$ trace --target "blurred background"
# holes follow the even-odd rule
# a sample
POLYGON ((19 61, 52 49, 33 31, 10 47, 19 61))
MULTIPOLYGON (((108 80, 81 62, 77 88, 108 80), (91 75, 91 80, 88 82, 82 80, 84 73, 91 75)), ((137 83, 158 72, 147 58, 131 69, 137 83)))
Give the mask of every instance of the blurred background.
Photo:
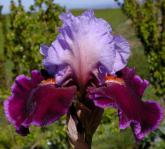
MULTIPOLYGON (((136 68, 138 74, 142 76, 145 79, 150 80, 151 84, 145 93, 144 100, 149 99, 155 99, 165 107, 165 0, 105 0, 70 0, 72 1, 64 0, 16 0, 12 1, 8 0, 1 0, 0 3, 0 149, 67 149, 67 137, 65 133, 65 117, 61 118, 60 121, 56 122, 49 126, 40 128, 36 127, 31 127, 30 129, 31 133, 26 137, 22 137, 16 134, 14 128, 5 120, 3 109, 3 102, 10 94, 10 87, 16 75, 23 73, 29 75, 30 70, 43 68, 41 64, 42 57, 39 52, 39 48, 41 43, 49 44, 54 40, 58 33, 58 30, 61 25, 61 21, 59 19, 59 14, 69 9, 74 15, 79 15, 86 9, 93 8, 96 16, 104 19, 110 23, 113 30, 113 34, 124 36, 129 42, 132 50, 132 54, 129 60, 129 66, 136 68)), ((131 129, 120 131, 118 128, 118 118, 117 111, 113 109, 106 109, 101 124, 94 135, 92 149, 165 149, 165 121, 162 122, 160 128, 153 132, 142 141, 137 143, 134 139, 131 129)))

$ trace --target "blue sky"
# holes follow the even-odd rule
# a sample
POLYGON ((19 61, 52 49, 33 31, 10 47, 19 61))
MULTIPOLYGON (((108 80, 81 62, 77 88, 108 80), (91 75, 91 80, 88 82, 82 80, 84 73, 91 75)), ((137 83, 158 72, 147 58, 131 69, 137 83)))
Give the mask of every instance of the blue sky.
MULTIPOLYGON (((55 0, 55 3, 57 3, 61 5, 62 6, 64 6, 69 9, 80 8, 106 8, 117 7, 117 4, 113 1, 115 0, 55 0)), ((3 13, 8 13, 9 11, 10 0, 0 0, 0 4, 4 6, 3 11, 3 13)), ((22 0, 23 3, 25 7, 25 9, 28 9, 29 5, 33 3, 34 0, 22 0)), ((16 1, 17 3, 17 0, 13 0, 16 1)), ((124 0, 119 0, 122 1, 124 0)))

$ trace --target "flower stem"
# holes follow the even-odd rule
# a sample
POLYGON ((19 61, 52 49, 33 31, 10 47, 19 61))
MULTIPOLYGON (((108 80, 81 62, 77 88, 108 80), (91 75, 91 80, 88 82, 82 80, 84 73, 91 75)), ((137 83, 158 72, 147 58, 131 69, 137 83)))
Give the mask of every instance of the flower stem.
POLYGON ((90 110, 86 110, 89 108, 81 108, 70 107, 75 109, 73 110, 74 109, 69 110, 73 112, 69 113, 68 112, 67 121, 67 127, 68 131, 67 132, 69 140, 70 147, 74 149, 91 149, 92 142, 92 138, 96 130, 100 123, 102 117, 103 111, 103 110, 92 105, 90 108, 90 110))

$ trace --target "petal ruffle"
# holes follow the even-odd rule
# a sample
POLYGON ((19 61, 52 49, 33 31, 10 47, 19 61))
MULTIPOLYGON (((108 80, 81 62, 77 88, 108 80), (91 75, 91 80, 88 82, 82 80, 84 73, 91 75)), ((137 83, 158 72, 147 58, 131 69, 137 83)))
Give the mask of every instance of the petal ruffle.
POLYGON ((114 36, 115 47, 116 51, 115 63, 114 64, 113 71, 116 72, 124 68, 127 64, 127 62, 131 52, 130 51, 130 47, 128 42, 121 36, 114 36))
POLYGON ((75 93, 76 89, 75 87, 63 88, 56 88, 53 80, 44 80, 39 71, 32 71, 31 78, 21 75, 16 78, 15 82, 12 87, 12 94, 4 103, 4 107, 6 116, 11 123, 16 127, 16 131, 22 135, 27 135, 29 131, 28 130, 29 125, 31 124, 39 126, 47 125, 58 119, 61 116, 66 113, 67 113, 68 109, 72 102, 73 97, 75 93))
POLYGON ((124 81, 124 83, 118 82, 117 84, 116 80, 108 80, 107 83, 107 87, 93 88, 89 89, 89 98, 93 100, 96 105, 102 108, 108 107, 111 106, 117 108, 119 111, 119 124, 121 129, 125 129, 126 127, 131 126, 133 130, 135 136, 137 140, 139 139, 143 139, 150 131, 154 130, 159 126, 160 122, 163 118, 163 109, 159 104, 154 101, 147 101, 145 102, 141 100, 141 98, 145 89, 148 85, 148 83, 146 80, 142 80, 139 76, 136 75, 134 69, 125 68, 121 71, 121 75, 124 81))
POLYGON ((90 10, 85 12, 80 16, 76 17, 71 14, 70 12, 61 14, 60 17, 64 25, 59 29, 60 33, 57 37, 57 39, 53 42, 49 48, 46 46, 41 46, 41 52, 45 57, 43 61, 46 68, 52 73, 55 65, 61 65, 66 64, 70 66, 73 70, 78 82, 83 84, 87 83, 90 74, 94 68, 96 68, 98 63, 104 65, 109 73, 122 69, 125 65, 128 57, 130 53, 128 44, 122 37, 114 36, 112 34, 112 30, 110 25, 105 20, 94 17, 94 11, 90 10))

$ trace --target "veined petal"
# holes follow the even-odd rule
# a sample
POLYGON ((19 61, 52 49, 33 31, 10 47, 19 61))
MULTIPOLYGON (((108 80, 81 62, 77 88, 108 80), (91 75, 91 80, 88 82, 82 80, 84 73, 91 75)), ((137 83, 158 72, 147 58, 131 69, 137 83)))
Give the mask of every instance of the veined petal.
POLYGON ((18 76, 15 81, 15 82, 12 87, 12 94, 4 103, 4 108, 6 116, 11 123, 16 127, 16 131, 22 135, 27 135, 29 131, 28 132, 28 128, 31 124, 39 126, 47 125, 53 122, 66 113, 67 113, 68 109, 72 102, 76 89, 75 87, 63 88, 59 88, 55 87, 55 83, 54 79, 52 79, 44 80, 39 71, 32 71, 32 78, 27 77, 23 75, 18 76))
POLYGON ((51 65, 57 65, 66 64, 70 65, 78 81, 84 84, 88 81, 89 75, 92 71, 97 65, 99 63, 105 66, 110 74, 110 72, 114 71, 114 63, 116 54, 115 43, 114 38, 112 34, 112 30, 109 24, 105 20, 101 19, 95 17, 92 10, 84 12, 81 16, 75 17, 70 12, 60 15, 60 19, 63 21, 63 25, 57 38, 51 45, 46 53, 45 51, 46 47, 42 47, 41 53, 45 55, 45 59, 43 61, 44 65, 47 67, 51 65))
POLYGON ((114 38, 116 53, 115 61, 113 69, 115 73, 116 72, 124 68, 127 64, 127 62, 131 52, 130 51, 130 47, 128 42, 121 36, 115 36, 114 38))
POLYGON ((37 88, 34 92, 31 100, 29 104, 34 110, 34 112, 25 120, 24 124, 27 125, 29 122, 30 119, 31 123, 32 124, 38 126, 42 126, 50 124, 59 118, 63 115, 67 113, 69 108, 71 104, 76 91, 75 87, 61 88, 57 88, 53 85, 55 84, 48 84, 46 85, 42 85, 37 88))
POLYGON ((137 140, 139 139, 143 139, 150 131, 154 130, 159 126, 160 122, 163 118, 163 109, 157 102, 153 101, 147 101, 145 102, 141 100, 141 98, 145 88, 148 86, 148 82, 144 80, 143 80, 138 76, 135 73, 134 69, 124 68, 121 72, 124 83, 120 80, 114 79, 110 79, 106 81, 107 85, 106 87, 94 88, 92 88, 88 90, 89 94, 89 98, 93 100, 96 105, 102 108, 108 107, 111 106, 117 108, 119 111, 119 124, 121 129, 125 129, 127 127, 131 125, 132 128, 135 136, 137 140))

